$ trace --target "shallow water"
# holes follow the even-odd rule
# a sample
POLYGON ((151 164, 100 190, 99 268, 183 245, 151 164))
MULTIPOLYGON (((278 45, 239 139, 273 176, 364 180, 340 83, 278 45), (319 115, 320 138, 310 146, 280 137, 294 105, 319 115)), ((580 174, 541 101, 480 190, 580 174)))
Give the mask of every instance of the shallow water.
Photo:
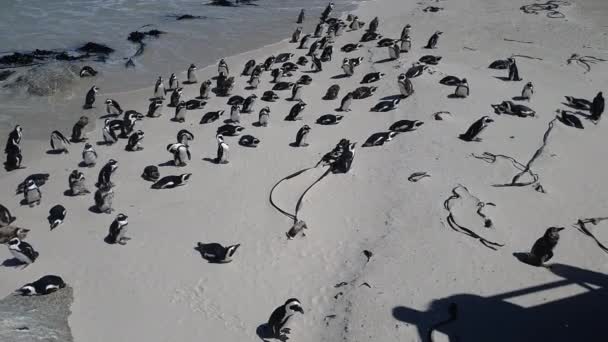
MULTIPOLYGON (((257 48, 288 38, 296 26, 296 19, 301 8, 306 8, 305 32, 312 30, 320 13, 327 4, 327 0, 262 0, 238 7, 222 7, 205 5, 205 1, 174 0, 16 0, 5 3, 0 14, 0 53, 40 49, 73 49, 89 41, 105 44, 116 50, 106 63, 85 62, 102 72, 94 79, 80 80, 72 92, 41 98, 30 98, 8 95, 6 90, 0 91, 0 136, 4 137, 18 123, 31 123, 27 129, 27 138, 47 138, 51 128, 68 131, 75 120, 82 114, 79 108, 86 92, 93 82, 101 88, 101 101, 108 95, 153 85, 157 76, 162 74, 166 78, 172 73, 181 73, 193 62, 200 68, 214 63, 221 58, 257 48), (159 38, 146 40, 145 54, 135 58, 136 68, 124 68, 125 58, 132 56, 139 46, 126 40, 130 31, 154 29, 168 32, 159 38), (203 19, 177 21, 172 15, 203 15, 203 19), (48 125, 33 125, 42 115, 48 125)), ((334 0, 336 13, 351 10, 358 0, 334 0)))

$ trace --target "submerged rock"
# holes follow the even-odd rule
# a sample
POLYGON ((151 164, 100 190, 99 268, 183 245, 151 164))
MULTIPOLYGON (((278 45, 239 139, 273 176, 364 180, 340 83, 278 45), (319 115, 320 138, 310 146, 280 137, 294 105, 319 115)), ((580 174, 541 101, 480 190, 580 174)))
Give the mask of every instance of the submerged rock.
POLYGON ((73 338, 71 332, 68 322, 68 318, 71 312, 70 307, 73 301, 73 291, 71 287, 67 287, 58 291, 48 295, 38 296, 22 296, 13 294, 0 300, 0 341, 23 342, 39 341, 54 342, 72 342, 73 338))
POLYGON ((56 62, 48 64, 36 66, 26 71, 4 86, 6 88, 17 90, 23 90, 31 95, 42 96, 48 96, 60 92, 69 90, 79 78, 79 70, 78 66, 69 63, 56 62))
POLYGON ((114 52, 115 50, 105 45, 92 42, 89 42, 76 50, 78 51, 93 54, 110 54, 114 52))

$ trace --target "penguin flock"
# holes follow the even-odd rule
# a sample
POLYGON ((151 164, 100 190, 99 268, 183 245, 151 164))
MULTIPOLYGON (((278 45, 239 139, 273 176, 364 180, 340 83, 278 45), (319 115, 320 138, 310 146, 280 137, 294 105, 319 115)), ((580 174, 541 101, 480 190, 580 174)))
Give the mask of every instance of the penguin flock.
MULTIPOLYGON (((123 110, 117 100, 108 98, 104 101, 106 115, 101 128, 102 148, 109 148, 125 139, 124 149, 129 152, 140 152, 145 146, 143 126, 146 120, 156 120, 166 115, 167 108, 175 108, 170 120, 178 125, 192 120, 192 111, 204 109, 212 97, 229 97, 226 108, 206 111, 198 123, 208 125, 226 117, 225 124, 217 126, 215 138, 217 150, 213 163, 223 165, 230 163, 229 137, 239 137, 238 145, 244 148, 255 148, 262 143, 259 138, 246 133, 242 114, 255 112, 261 101, 269 104, 259 108, 257 121, 253 125, 270 129, 276 117, 270 104, 281 99, 294 102, 284 121, 301 121, 306 111, 306 89, 314 80, 314 74, 324 72, 324 63, 334 63, 341 66, 342 73, 327 90, 322 100, 339 101, 338 114, 323 114, 316 120, 316 124, 331 126, 346 123, 348 115, 357 100, 373 97, 380 83, 387 80, 398 83, 399 95, 379 101, 369 109, 369 113, 393 111, 415 94, 413 79, 423 76, 429 68, 442 62, 442 56, 425 55, 411 66, 392 75, 376 72, 358 75, 358 70, 365 58, 354 55, 365 47, 384 49, 388 60, 397 61, 412 50, 411 24, 405 25, 398 40, 380 35, 380 19, 374 17, 367 25, 351 14, 344 20, 331 17, 335 4, 329 3, 322 13, 318 24, 312 33, 304 34, 300 25, 290 37, 296 51, 270 56, 261 62, 250 60, 245 64, 240 75, 232 73, 226 60, 219 60, 214 86, 211 79, 199 82, 194 63, 187 68, 185 81, 181 82, 174 73, 169 76, 167 87, 161 75, 156 80, 146 115, 133 110, 123 110), (345 30, 352 32, 365 28, 360 41, 346 43, 338 49, 348 55, 341 61, 333 61, 334 45, 345 30), (272 87, 258 96, 252 92, 244 96, 233 94, 235 82, 247 83, 246 90, 252 91, 265 86, 272 87), (346 90, 339 79, 354 77, 361 76, 360 87, 346 90), (184 88, 199 84, 199 97, 184 100, 184 88), (264 84, 261 77, 266 71, 271 77, 269 84, 264 84), (289 81, 298 73, 302 73, 297 81, 289 81), (287 91, 291 96, 279 96, 287 91)), ((89 142, 85 130, 90 119, 83 115, 73 127, 71 139, 67 139, 59 130, 52 131, 50 138, 51 153, 56 154, 68 153, 75 144, 83 144, 81 168, 93 168, 101 165, 93 194, 94 208, 97 213, 113 214, 114 185, 111 179, 119 167, 119 161, 112 159, 99 163, 95 147, 89 142)), ((0 242, 6 244, 11 254, 24 266, 34 263, 40 255, 26 240, 29 230, 12 226, 15 219, 5 205, 0 205, 0 242)), ((281 337, 291 332, 287 326, 291 318, 305 312, 299 300, 291 297, 271 313, 267 327, 273 337, 281 337)), ((424 125, 423 121, 400 119, 381 132, 372 132, 361 147, 377 147, 388 143, 400 135, 420 129, 424 125)), ((148 165, 141 172, 142 181, 149 182, 152 189, 163 190, 186 186, 194 173, 162 175, 156 165, 148 165)), ((191 147, 196 135, 185 129, 180 129, 175 140, 166 146, 173 166, 181 168, 192 162, 191 147)), ((541 265, 551 259, 562 228, 551 227, 534 245, 529 255, 530 264, 541 265)), ((28 176, 18 187, 18 192, 23 194, 22 204, 33 207, 46 200, 41 189, 50 175, 37 174, 28 176)), ((224 264, 233 261, 240 244, 227 245, 198 242, 197 249, 208 262, 224 264)), ((23 128, 17 125, 7 138, 5 167, 9 171, 23 169, 23 158, 20 145, 23 138, 23 128)), ((604 95, 600 92, 591 100, 566 96, 566 105, 589 114, 582 117, 597 123, 604 112, 604 95)), ((60 276, 47 275, 18 289, 22 295, 44 295, 64 288, 66 284, 60 276)), ((126 245, 130 238, 126 236, 129 224, 127 213, 118 213, 110 225, 105 241, 110 244, 126 245)), ((73 170, 68 176, 69 196, 91 196, 83 171, 73 170)), ((483 116, 457 137, 466 142, 478 142, 482 133, 494 120, 488 116, 483 116)), ((446 76, 438 83, 455 88, 451 98, 466 99, 472 95, 466 78, 446 76)), ((534 116, 533 109, 508 100, 498 105, 493 106, 497 114, 534 116)), ((505 81, 522 81, 515 58, 492 62, 489 68, 508 70, 505 81)), ((48 220, 51 230, 56 229, 69 217, 65 206, 58 204, 51 207, 48 220)), ((306 148, 311 142, 311 127, 305 123, 298 130, 290 145, 297 148, 306 148)), ((84 110, 94 109, 99 88, 93 85, 85 95, 84 110)), ((340 159, 340 154, 351 154, 344 167, 348 169, 354 155, 354 144, 348 144, 334 151, 333 159, 340 159)), ((526 82, 517 101, 531 101, 534 93, 533 82, 526 82)), ((443 31, 435 31, 423 47, 433 51, 438 48, 443 31)), ((307 19, 303 9, 296 20, 299 25, 307 19)), ((575 115, 571 125, 582 126, 575 115)), ((95 76, 91 71, 82 69, 87 76, 95 76)))

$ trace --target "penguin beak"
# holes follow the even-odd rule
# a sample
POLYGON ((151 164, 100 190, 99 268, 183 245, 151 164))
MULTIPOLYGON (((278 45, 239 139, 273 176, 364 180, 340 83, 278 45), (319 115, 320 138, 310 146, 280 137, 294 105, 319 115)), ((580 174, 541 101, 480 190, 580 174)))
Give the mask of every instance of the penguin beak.
POLYGON ((566 228, 562 227, 557 227, 556 229, 558 232, 563 230, 566 228))
POLYGON ((299 307, 294 310, 297 311, 303 314, 304 314, 303 308, 301 307, 299 307))
POLYGON ((489 118, 485 121, 490 123, 493 122, 494 122, 494 120, 490 118, 489 118))

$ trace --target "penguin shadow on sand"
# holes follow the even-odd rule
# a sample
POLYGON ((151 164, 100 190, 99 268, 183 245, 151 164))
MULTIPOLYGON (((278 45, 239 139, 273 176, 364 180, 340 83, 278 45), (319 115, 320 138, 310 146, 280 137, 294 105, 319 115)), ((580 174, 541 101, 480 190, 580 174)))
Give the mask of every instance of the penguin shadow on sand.
POLYGON ((401 306, 392 308, 392 315, 398 321, 415 326, 419 335, 419 340, 426 342, 439 341, 438 334, 443 335, 441 341, 491 341, 495 342, 534 341, 568 342, 573 341, 598 341, 598 333, 603 327, 608 308, 605 304, 608 299, 608 275, 563 264, 553 264, 550 269, 537 269, 538 272, 549 272, 554 275, 549 282, 542 284, 487 296, 469 293, 455 294, 449 297, 433 300, 425 311, 401 306), (576 292, 566 290, 566 296, 559 296, 556 300, 546 301, 530 306, 521 306, 517 304, 520 297, 533 295, 537 298, 542 298, 546 291, 553 291, 561 287, 577 287, 576 292))
POLYGON ((214 158, 206 157, 201 160, 217 165, 221 165, 217 159, 218 158, 212 157, 214 158))
POLYGON ((510 80, 510 78, 506 76, 492 76, 495 78, 499 80, 501 80, 505 82, 516 82, 518 81, 510 80))
POLYGON ((515 101, 524 101, 528 100, 527 98, 520 96, 519 96, 512 97, 512 100, 515 101))
POLYGON ((48 155, 60 155, 66 153, 64 154, 69 154, 69 153, 62 150, 58 150, 50 149, 46 151, 47 156, 48 155))
POLYGON ((395 61, 395 59, 388 57, 390 58, 385 58, 374 62, 374 64, 381 64, 393 61, 395 61))
POLYGON ((267 323, 262 323, 264 324, 259 325, 256 330, 256 333, 261 340, 261 341, 266 342, 273 342, 278 341, 285 342, 290 339, 289 338, 286 334, 282 334, 278 337, 274 335, 270 327, 267 323))
POLYGON ((3 267, 14 268, 21 267, 23 268, 28 265, 27 264, 20 261, 19 259, 15 258, 9 258, 11 259, 6 259, 2 264, 3 267))
POLYGON ((392 95, 386 96, 380 99, 380 101, 392 101, 396 99, 404 99, 405 97, 403 95, 399 94, 395 95, 392 95))
POLYGON ((113 210, 115 209, 111 209, 110 211, 100 211, 98 207, 95 205, 93 205, 88 208, 89 212, 97 214, 110 214, 115 211, 113 210))
POLYGON ((331 79, 341 79, 350 77, 349 75, 345 74, 339 74, 341 75, 336 75, 331 77, 331 79))
POLYGON ((176 166, 174 161, 172 160, 168 160, 168 161, 161 163, 157 164, 158 167, 165 167, 174 166, 174 167, 176 166))

